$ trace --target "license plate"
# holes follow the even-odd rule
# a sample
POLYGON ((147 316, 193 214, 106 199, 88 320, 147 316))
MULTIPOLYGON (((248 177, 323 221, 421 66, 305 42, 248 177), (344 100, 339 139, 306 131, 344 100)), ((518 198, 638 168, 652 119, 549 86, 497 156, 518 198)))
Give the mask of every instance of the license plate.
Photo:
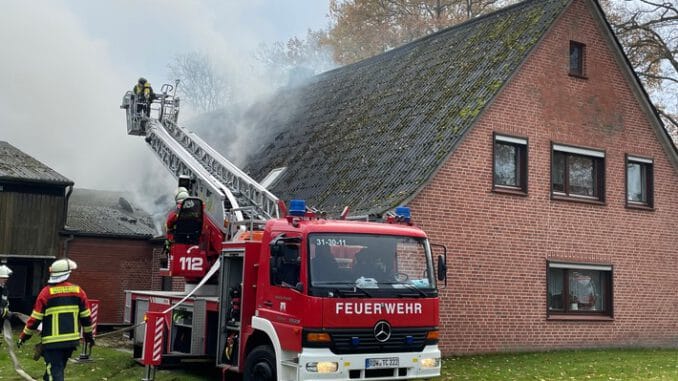
POLYGON ((365 369, 386 368, 394 368, 399 367, 399 357, 392 357, 390 358, 369 358, 365 360, 365 369))

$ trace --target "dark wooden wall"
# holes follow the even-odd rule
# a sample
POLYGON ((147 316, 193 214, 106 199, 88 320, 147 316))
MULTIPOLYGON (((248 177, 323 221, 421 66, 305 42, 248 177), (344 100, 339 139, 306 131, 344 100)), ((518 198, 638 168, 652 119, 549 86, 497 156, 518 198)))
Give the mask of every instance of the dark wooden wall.
POLYGON ((64 230, 65 218, 65 186, 48 187, 44 186, 37 186, 33 187, 25 185, 2 184, 0 195, 0 254, 7 255, 50 256, 56 257, 59 253, 59 231, 64 230))

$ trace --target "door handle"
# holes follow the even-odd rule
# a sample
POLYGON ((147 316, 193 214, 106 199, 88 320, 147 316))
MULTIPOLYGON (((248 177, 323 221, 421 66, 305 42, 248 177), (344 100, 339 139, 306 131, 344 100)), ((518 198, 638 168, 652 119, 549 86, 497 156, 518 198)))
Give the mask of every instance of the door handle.
POLYGON ((272 307, 273 305, 273 303, 272 302, 267 300, 268 301, 264 301, 263 304, 266 307, 272 307))

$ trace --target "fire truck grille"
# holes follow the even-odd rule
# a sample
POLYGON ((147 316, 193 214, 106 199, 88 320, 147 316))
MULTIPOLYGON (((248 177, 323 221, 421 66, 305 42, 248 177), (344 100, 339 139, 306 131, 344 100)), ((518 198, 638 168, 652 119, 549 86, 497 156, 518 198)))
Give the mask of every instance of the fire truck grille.
POLYGON ((332 339, 332 345, 331 349, 333 353, 338 354, 376 353, 387 352, 416 352, 424 349, 427 333, 431 328, 397 328, 393 327, 390 338, 384 342, 378 341, 374 335, 373 329, 327 330, 331 335, 332 339))

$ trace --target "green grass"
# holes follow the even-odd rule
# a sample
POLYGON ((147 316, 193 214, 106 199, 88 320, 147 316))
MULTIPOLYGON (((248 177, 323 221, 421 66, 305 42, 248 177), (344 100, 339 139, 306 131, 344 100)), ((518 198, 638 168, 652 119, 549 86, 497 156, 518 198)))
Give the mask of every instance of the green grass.
MULTIPOLYGON (((66 368, 65 379, 69 381, 92 381, 96 380, 109 381, 118 381, 141 380, 144 376, 144 367, 132 360, 131 350, 116 339, 102 338, 93 349, 91 357, 94 361, 86 363, 79 363, 69 362, 66 368)), ((199 364, 183 364, 182 369, 164 370, 158 370, 155 379, 159 381, 192 381, 219 380, 219 373, 211 363, 201 363, 199 364)), ((36 380, 42 380, 45 364, 43 359, 36 361, 32 360, 34 344, 38 342, 39 338, 31 338, 17 353, 20 364, 27 373, 36 380)), ((15 372, 8 354, 6 343, 0 337, 0 381, 24 381, 15 372)), ((81 352, 79 347, 73 354, 72 358, 77 358, 81 352)))
POLYGON ((678 350, 644 349, 608 349, 602 350, 560 351, 548 352, 454 357, 444 360, 441 380, 495 380, 499 381, 520 380, 604 380, 608 381, 625 380, 678 380, 678 350))
MULTIPOLYGON (((642 349, 609 349, 597 350, 565 351, 452 357, 444 360, 441 380, 495 380, 499 381, 520 380, 562 380, 567 381, 578 380, 603 380, 608 381, 625 380, 678 380, 678 350, 642 349)), ((110 339, 100 339, 94 348, 92 357, 95 361, 88 363, 69 363, 66 370, 66 379, 70 381, 90 381, 97 380, 116 381, 141 380, 144 374, 144 368, 131 360, 131 353, 121 350, 120 340, 110 339)), ((156 375, 157 381, 194 381, 219 379, 218 373, 210 363, 183 365, 181 369, 159 370, 156 375)), ((20 361, 25 370, 36 379, 41 379, 44 368, 44 360, 32 361, 33 344, 38 341, 35 338, 22 347, 19 353, 20 361)), ((4 341, 0 348, 0 381, 18 381, 22 380, 14 373, 7 351, 4 341)), ((77 357, 80 350, 76 350, 73 357, 77 357)))

